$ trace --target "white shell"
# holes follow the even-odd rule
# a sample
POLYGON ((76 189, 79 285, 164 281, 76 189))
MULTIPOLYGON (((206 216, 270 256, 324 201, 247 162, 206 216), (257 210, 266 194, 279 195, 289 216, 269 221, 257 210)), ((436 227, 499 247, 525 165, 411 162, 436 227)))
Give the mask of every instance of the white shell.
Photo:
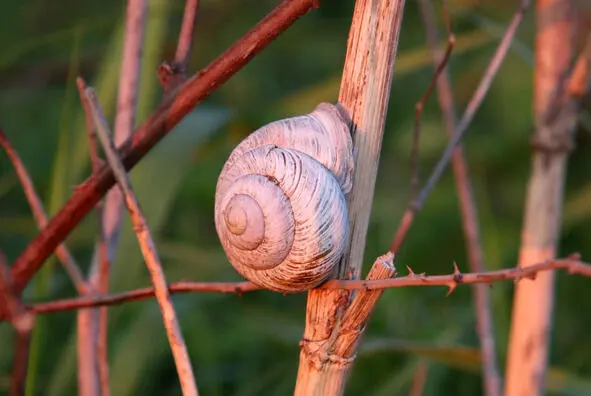
POLYGON ((215 201, 215 223, 217 232, 228 259, 238 272, 253 283, 269 289, 285 293, 304 291, 319 285, 331 276, 343 253, 348 241, 348 220, 345 194, 350 191, 353 167, 352 142, 348 126, 335 106, 323 102, 311 114, 273 122, 252 133, 233 150, 218 179, 215 201))

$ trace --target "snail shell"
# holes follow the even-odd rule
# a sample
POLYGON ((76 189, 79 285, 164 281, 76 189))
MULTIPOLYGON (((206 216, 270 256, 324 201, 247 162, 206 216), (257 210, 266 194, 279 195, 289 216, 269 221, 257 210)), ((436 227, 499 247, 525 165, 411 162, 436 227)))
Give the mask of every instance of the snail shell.
POLYGON ((270 123, 251 134, 234 149, 224 166, 218 180, 215 199, 215 226, 223 248, 230 262, 239 273, 254 284, 279 292, 290 293, 307 290, 319 285, 332 275, 348 243, 348 216, 345 195, 350 191, 353 167, 352 142, 348 124, 335 106, 322 102, 312 113, 270 123))

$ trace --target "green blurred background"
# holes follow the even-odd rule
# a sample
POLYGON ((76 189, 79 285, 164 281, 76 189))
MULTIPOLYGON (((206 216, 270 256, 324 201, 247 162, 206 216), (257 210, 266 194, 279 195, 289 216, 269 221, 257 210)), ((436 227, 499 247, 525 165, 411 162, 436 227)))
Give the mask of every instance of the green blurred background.
MULTIPOLYGON (((239 280, 220 247, 213 223, 214 190, 219 171, 232 148, 250 132, 270 121, 311 111, 321 101, 336 101, 354 0, 323 0, 321 8, 306 15, 187 117, 131 172, 132 182, 156 239, 168 280, 220 281, 239 280)), ((49 214, 55 214, 90 170, 83 114, 74 82, 78 74, 97 90, 100 101, 112 122, 117 88, 125 1, 116 0, 91 1, 3 0, 0 28, 0 122, 27 166, 49 214)), ((460 287, 447 299, 444 288, 408 288, 388 290, 378 304, 350 379, 347 394, 379 395, 408 394, 417 367, 428 368, 424 395, 481 395, 480 367, 471 287, 460 287)), ((285 395, 293 392, 305 311, 305 294, 285 296, 269 292, 255 292, 242 296, 214 294, 176 295, 174 300, 202 395, 285 395)), ((530 12, 464 142, 479 212, 487 268, 498 269, 515 265, 520 239, 524 194, 529 173, 534 23, 530 12)), ((428 85, 433 70, 416 1, 407 0, 363 269, 387 249, 409 197, 409 158, 414 107, 428 85)), ((152 300, 109 308, 109 358, 112 395, 177 395, 181 392, 156 301, 152 300)), ((591 395, 591 286, 591 280, 559 274, 547 389, 553 395, 591 395)), ((450 64, 458 109, 465 108, 515 8, 517 0, 489 1, 450 1, 450 10, 457 43, 450 64)), ((400 269, 409 264, 416 272, 450 273, 454 259, 462 270, 468 270, 453 177, 447 171, 418 217, 397 260, 400 269)), ((31 354, 28 395, 76 395, 76 313, 64 312, 38 317, 31 354)), ((191 63, 192 72, 205 66, 277 5, 277 0, 202 0, 191 63)), ((591 258, 591 178, 591 131, 588 111, 583 113, 577 136, 577 148, 569 164, 560 255, 578 252, 591 258)), ((163 95, 154 71, 163 59, 172 59, 185 1, 150 0, 141 82, 138 123, 142 123, 163 95)), ((13 261, 38 232, 10 162, 0 153, 0 246, 13 261)), ((112 276, 111 291, 121 291, 149 285, 150 279, 126 215, 122 237, 112 276)), ((69 297, 76 294, 60 265, 52 257, 24 293, 27 303, 69 297)), ((446 143, 441 116, 434 96, 425 109, 420 157, 421 174, 424 181, 446 143)), ((504 371, 513 284, 505 281, 491 288, 499 368, 504 371)), ((97 222, 93 213, 71 235, 66 243, 87 273, 97 222)), ((15 336, 8 323, 0 323, 0 394, 7 394, 15 336)), ((441 28, 441 7, 436 7, 441 28)))

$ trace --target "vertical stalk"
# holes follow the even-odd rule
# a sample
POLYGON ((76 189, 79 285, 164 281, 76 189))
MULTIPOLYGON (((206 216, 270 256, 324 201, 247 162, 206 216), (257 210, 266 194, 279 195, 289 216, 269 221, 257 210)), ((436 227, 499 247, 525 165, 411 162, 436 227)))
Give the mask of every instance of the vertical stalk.
MULTIPOLYGON (((137 97, 145 27, 147 4, 146 0, 128 0, 126 11, 125 32, 124 36, 115 122, 115 144, 120 145, 132 135, 135 123, 137 97)), ((108 367, 107 322, 108 315, 107 306, 99 309, 86 309, 78 311, 78 373, 79 393, 84 396, 110 396, 108 367)), ((119 189, 113 188, 107 193, 104 205, 99 218, 101 235, 97 244, 89 276, 89 281, 94 292, 99 292, 104 294, 108 293, 110 267, 114 259, 118 245, 122 218, 123 198, 119 189)))
MULTIPOLYGON (((458 144, 453 153, 451 160, 460 208, 469 266, 472 272, 481 272, 485 271, 484 255, 482 247, 476 202, 475 201, 467 163, 462 145, 458 144)), ((499 396, 501 392, 501 382, 497 366, 490 293, 486 284, 473 285, 476 320, 476 330, 479 337, 482 360, 481 365, 483 384, 483 391, 486 396, 499 396)), ((437 95, 439 104, 443 114, 445 129, 450 140, 456 128, 457 120, 452 86, 446 65, 437 82, 437 95)), ((434 7, 429 0, 419 0, 419 5, 426 30, 428 44, 432 53, 434 70, 437 70, 441 62, 445 61, 444 55, 438 49, 438 36, 436 24, 434 7)), ((451 28, 448 24, 450 44, 455 38, 451 32, 451 28)), ((447 22, 449 25, 449 17, 444 7, 447 22)))
MULTIPOLYGON (((380 153, 404 4, 405 0, 357 0, 349 35, 345 63, 339 96, 339 104, 351 121, 351 131, 353 138, 355 167, 352 190, 348 197, 349 222, 350 226, 349 246, 339 268, 339 278, 358 278, 361 269, 380 153)), ((350 307, 351 295, 347 290, 310 290, 308 297, 305 332, 301 344, 300 363, 295 391, 297 396, 321 395, 326 396, 343 394, 351 365, 354 361, 358 342, 362 335, 365 321, 371 312, 374 304, 365 304, 360 320, 347 320, 345 315, 350 307), (346 325, 353 323, 355 328, 349 333, 346 325)), ((387 277, 392 268, 387 266, 377 272, 387 277)))
MULTIPOLYGON (((527 192, 519 260, 520 265, 526 267, 555 257, 558 243, 563 202, 563 193, 569 142, 574 128, 574 123, 551 122, 548 116, 564 104, 555 99, 560 96, 573 54, 572 25, 572 0, 536 0, 536 18, 537 30, 535 42, 534 111, 536 132, 534 138, 531 172, 527 192)), ((542 395, 547 363, 554 298, 554 271, 537 274, 535 281, 522 281, 516 285, 510 335, 505 390, 507 396, 542 395)))

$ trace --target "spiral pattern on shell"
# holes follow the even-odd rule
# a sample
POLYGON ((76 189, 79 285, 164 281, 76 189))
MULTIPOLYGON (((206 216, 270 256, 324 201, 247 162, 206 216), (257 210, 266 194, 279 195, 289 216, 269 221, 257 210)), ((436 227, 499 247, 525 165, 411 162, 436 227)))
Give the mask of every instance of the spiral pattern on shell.
POLYGON ((348 243, 348 219, 345 195, 350 191, 353 167, 352 142, 348 125, 335 106, 322 102, 312 113, 270 123, 251 134, 234 149, 226 162, 218 180, 215 199, 215 226, 228 260, 243 277, 260 286, 283 293, 304 291, 319 285, 332 275, 348 243))

